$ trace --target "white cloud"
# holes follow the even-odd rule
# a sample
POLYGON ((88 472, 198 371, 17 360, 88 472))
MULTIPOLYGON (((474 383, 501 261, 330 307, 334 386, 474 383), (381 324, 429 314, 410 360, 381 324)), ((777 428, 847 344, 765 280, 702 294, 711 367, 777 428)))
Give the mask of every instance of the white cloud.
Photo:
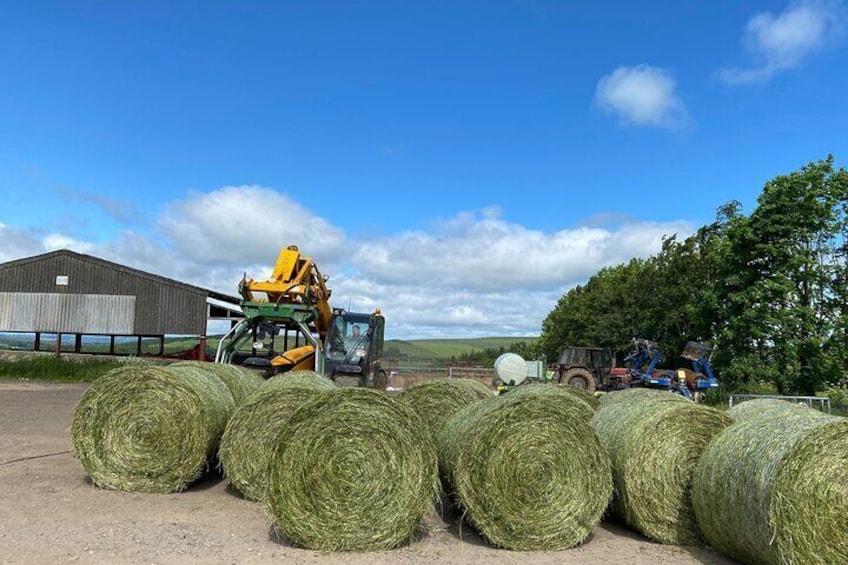
POLYGON ((511 289, 541 289, 560 288, 584 280, 601 267, 626 261, 635 256, 645 256, 660 250, 662 235, 691 233, 692 227, 684 222, 663 224, 647 223, 626 224, 616 229, 580 227, 552 232, 530 229, 518 224, 507 222, 486 211, 481 217, 467 212, 445 222, 428 232, 413 231, 360 243, 351 263, 362 273, 382 283, 401 284, 416 281, 437 286, 492 291, 511 289))
POLYGON ((344 232, 310 211, 286 195, 269 188, 251 185, 249 186, 227 187, 207 193, 191 193, 186 199, 172 203, 167 207, 159 221, 159 227, 175 249, 197 261, 209 264, 265 264, 278 253, 283 244, 296 244, 304 251, 329 261, 342 257, 344 245, 344 232))
POLYGON ((52 251, 60 249, 72 249, 80 253, 88 253, 92 249, 92 245, 85 242, 79 241, 59 233, 52 233, 43 238, 41 244, 45 251, 52 251))
POLYGON ((393 330, 401 335, 471 337, 483 335, 521 335, 538 334, 542 321, 567 289, 584 281, 602 267, 622 263, 634 257, 646 257, 660 250, 663 236, 675 234, 685 237, 692 233, 693 227, 685 222, 660 223, 636 222, 605 229, 581 227, 550 232, 535 230, 501 219, 494 208, 477 213, 465 213, 436 224, 426 231, 413 231, 382 238, 352 242, 357 248, 349 263, 356 270, 331 280, 335 296, 345 308, 349 298, 354 309, 368 311, 379 305, 387 316, 393 330))
POLYGON ((0 263, 64 248, 73 249, 81 253, 88 253, 94 247, 87 242, 79 241, 59 233, 52 233, 46 234, 38 230, 12 227, 0 222, 0 263))
POLYGON ((845 9, 842 0, 801 0, 792 3, 782 12, 776 15, 770 12, 760 13, 751 18, 746 25, 743 42, 753 61, 750 67, 721 69, 716 73, 719 80, 732 85, 742 85, 764 82, 781 72, 801 66, 809 57, 841 39, 846 21, 845 9))
POLYGON ((541 323, 565 290, 587 279, 601 267, 652 254, 660 249, 662 236, 677 233, 683 238, 693 231, 688 222, 658 223, 632 221, 603 227, 580 226, 556 231, 533 229, 503 219, 497 207, 464 213, 434 223, 425 229, 381 237, 347 238, 342 230, 302 207, 289 197, 264 187, 228 187, 205 194, 190 194, 186 199, 169 204, 159 221, 160 235, 128 231, 105 243, 84 242, 62 233, 43 234, 30 230, 0 226, 0 262, 64 247, 235 296, 241 274, 256 278, 268 276, 281 246, 297 243, 304 253, 313 256, 324 274, 329 275, 334 305, 360 311, 372 311, 378 307, 386 314, 389 337, 474 337, 488 335, 538 335, 541 323))
POLYGON ((690 122, 684 103, 676 93, 676 82, 667 70, 645 65, 639 65, 634 67, 620 67, 601 78, 596 87, 595 104, 603 110, 618 117, 627 124, 641 126, 648 126, 671 129, 682 128, 690 122))
POLYGON ((340 297, 351 297, 351 308, 355 311, 371 311, 378 306, 387 317, 387 327, 392 337, 404 338, 415 337, 424 338, 538 335, 542 321, 563 293, 558 289, 545 289, 541 290, 506 288, 499 291, 480 291, 422 282, 416 283, 380 283, 359 275, 335 277, 330 281, 339 306, 348 307, 347 300, 340 297))

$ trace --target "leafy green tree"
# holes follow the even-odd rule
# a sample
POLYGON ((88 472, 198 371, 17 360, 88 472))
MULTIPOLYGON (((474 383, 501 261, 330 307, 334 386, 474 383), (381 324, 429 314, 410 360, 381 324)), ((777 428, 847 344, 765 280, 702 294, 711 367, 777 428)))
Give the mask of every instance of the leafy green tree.
POLYGON ((841 304, 833 299, 845 291, 840 285, 844 270, 835 259, 839 256, 841 235, 845 225, 844 212, 846 189, 845 170, 835 170, 831 158, 809 164, 795 172, 777 177, 766 184, 758 200, 758 206, 747 219, 736 219, 729 231, 730 245, 725 283, 725 302, 720 339, 729 344, 734 358, 728 365, 729 372, 739 381, 768 380, 782 393, 794 392, 813 395, 827 381, 832 380, 835 365, 825 346, 832 340, 841 311, 841 304))
POLYGON ((449 361, 450 365, 459 366, 491 367, 499 356, 507 352, 512 352, 521 356, 526 360, 536 360, 539 356, 539 350, 536 342, 531 343, 523 342, 514 342, 506 346, 494 347, 477 350, 450 357, 449 361))
POLYGON ((619 353, 626 351, 633 338, 642 331, 646 319, 641 310, 641 301, 652 292, 651 288, 657 284, 651 275, 649 262, 634 258, 629 263, 603 269, 589 279, 585 285, 579 285, 566 292, 543 322, 540 345, 543 354, 550 360, 557 359, 563 347, 572 346, 608 347, 619 353))
POLYGON ((610 347, 620 353, 626 351, 633 336, 659 341, 672 365, 687 340, 709 341, 719 346, 713 362, 729 390, 769 383, 782 393, 815 394, 824 384, 848 375, 848 172, 835 168, 832 156, 767 182, 754 210, 747 218, 735 200, 719 208, 716 220, 682 241, 673 235, 664 239, 661 251, 652 257, 600 270, 585 283, 565 292, 543 323, 539 347, 549 359, 554 359, 563 347, 573 345, 610 347))

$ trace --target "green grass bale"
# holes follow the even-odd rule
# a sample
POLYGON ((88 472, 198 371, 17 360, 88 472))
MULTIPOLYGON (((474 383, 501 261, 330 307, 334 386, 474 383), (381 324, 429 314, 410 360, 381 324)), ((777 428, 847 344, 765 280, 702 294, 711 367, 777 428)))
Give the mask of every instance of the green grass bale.
POLYGON ((695 466, 712 438, 732 423, 730 418, 717 410, 699 405, 669 392, 635 389, 608 394, 591 422, 610 455, 615 487, 612 510, 628 524, 650 538, 665 544, 684 545, 702 544, 690 496, 695 466))
POLYGON ((454 415, 442 431, 438 444, 442 477, 456 503, 473 526, 485 539, 496 546, 517 550, 559 550, 571 548, 587 539, 607 507, 612 491, 610 461, 588 421, 587 406, 576 397, 552 387, 529 387, 518 388, 505 395, 469 405, 454 415))
POLYGON ((234 407, 234 400, 228 388, 214 375, 192 367, 165 368, 161 367, 128 366, 111 371, 96 381, 86 390, 75 410, 71 433, 74 452, 96 486, 113 490, 163 493, 180 491, 204 473, 215 454, 221 435, 234 407))
POLYGON ((705 537, 714 548, 739 561, 760 564, 848 564, 848 420, 824 414, 812 409, 780 400, 761 399, 744 402, 729 412, 734 418, 734 423, 714 439, 697 467, 692 495, 695 512, 705 537))
POLYGON ((257 501, 265 501, 269 482, 269 464, 283 426, 297 409, 319 394, 336 388, 332 381, 312 371, 299 371, 279 375, 270 379, 258 390, 237 407, 224 432, 219 451, 220 462, 231 485, 247 499, 257 501))
POLYGON ((425 426, 414 410, 381 392, 360 388, 340 388, 320 395, 298 409, 284 426, 271 459, 267 506, 274 517, 277 530, 285 537, 301 546, 324 551, 371 551, 396 547, 411 539, 422 525, 424 515, 432 509, 439 490, 438 465, 435 449, 425 426))
POLYGON ((174 367, 186 366, 198 368, 211 373, 220 379, 228 388, 233 396, 236 406, 240 405, 245 399, 260 388, 264 384, 265 380, 257 373, 253 371, 232 365, 199 361, 182 361, 169 366, 174 367))
POLYGON ((407 388, 397 397, 398 401, 415 410, 426 426, 433 441, 436 441, 440 432, 451 416, 468 404, 484 399, 493 397, 494 392, 478 381, 467 379, 457 379, 439 378, 419 382, 407 388))

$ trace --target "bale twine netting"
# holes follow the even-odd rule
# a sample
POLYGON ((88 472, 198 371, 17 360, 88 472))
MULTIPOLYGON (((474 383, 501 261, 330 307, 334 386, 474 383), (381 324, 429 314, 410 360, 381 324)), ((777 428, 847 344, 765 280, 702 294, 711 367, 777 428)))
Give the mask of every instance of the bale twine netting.
POLYGON ((681 396, 669 392, 632 389, 608 394, 591 422, 610 455, 615 488, 612 506, 613 511, 629 525, 650 538, 662 543, 680 545, 696 545, 702 543, 690 497, 695 466, 712 438, 732 423, 728 416, 712 408, 697 405, 681 396))
POLYGON ((198 368, 204 370, 213 374, 221 380, 228 388, 233 396, 236 406, 240 405, 244 400, 263 385, 265 381, 258 373, 247 369, 228 364, 224 364, 199 361, 182 361, 169 366, 176 367, 185 366, 198 368))
POLYGON ((411 539, 421 528, 425 514, 431 511, 439 491, 438 466, 435 449, 424 424, 411 408, 377 391, 360 388, 340 388, 320 395, 299 408, 282 428, 276 449, 271 459, 267 505, 275 520, 276 528, 285 538, 304 547, 326 551, 347 550, 360 551, 386 549, 398 546, 411 539))
POLYGON ((527 387, 519 388, 505 395, 469 405, 453 416, 441 433, 438 445, 442 477, 457 505, 474 528, 491 544, 514 550, 559 550, 573 547, 586 539, 597 524, 607 506, 612 490, 609 458, 589 424, 585 407, 571 395, 552 393, 553 387, 527 387))
POLYGON ((397 400, 415 410, 428 429, 433 442, 437 441, 438 435, 451 416, 463 407, 476 401, 492 397, 494 392, 480 382, 469 379, 459 379, 439 378, 419 382, 407 388, 398 396, 397 400))
POLYGON ((83 395, 75 411, 71 433, 74 452, 96 486, 114 490, 164 493, 180 491, 205 472, 213 458, 226 423, 234 407, 233 396, 223 382, 210 373, 191 367, 127 366, 110 371, 91 385, 83 395))
POLYGON ((237 407, 229 421, 222 437, 219 452, 219 459, 230 484, 248 500, 265 501, 269 480, 269 463, 282 428, 296 410, 310 400, 322 393, 336 388, 333 382, 320 374, 310 371, 300 371, 278 375, 270 379, 258 390, 237 407))
POLYGON ((716 549, 742 562, 756 564, 848 564, 848 420, 784 401, 783 400, 748 400, 728 412, 734 417, 734 423, 714 439, 697 467, 692 495, 695 511, 705 538, 716 549))

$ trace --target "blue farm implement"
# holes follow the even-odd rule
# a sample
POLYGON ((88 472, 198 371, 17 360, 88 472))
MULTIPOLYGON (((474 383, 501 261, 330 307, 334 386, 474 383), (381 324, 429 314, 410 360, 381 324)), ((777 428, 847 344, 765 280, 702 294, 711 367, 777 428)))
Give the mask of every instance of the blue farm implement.
POLYGON ((627 364, 626 373, 630 381, 630 385, 667 390, 697 401, 710 389, 718 388, 719 384, 711 368, 709 361, 715 349, 698 342, 688 342, 681 356, 691 362, 693 368, 657 369, 657 365, 663 362, 664 358, 656 342, 644 339, 634 339, 634 350, 625 360, 627 364))

